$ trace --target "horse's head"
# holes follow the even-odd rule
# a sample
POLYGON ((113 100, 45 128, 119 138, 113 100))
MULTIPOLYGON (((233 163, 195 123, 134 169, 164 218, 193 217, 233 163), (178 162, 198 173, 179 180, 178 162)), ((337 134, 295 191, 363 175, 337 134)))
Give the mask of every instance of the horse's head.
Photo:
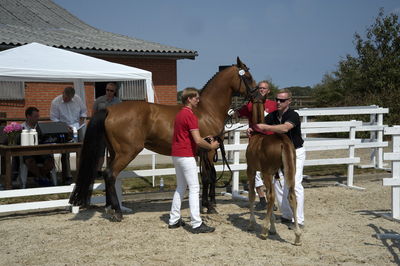
POLYGON ((241 61, 239 57, 237 57, 237 65, 236 63, 237 71, 237 77, 239 82, 238 85, 240 86, 233 86, 234 91, 234 95, 242 95, 247 96, 249 95, 256 90, 256 83, 253 78, 250 72, 249 73, 249 68, 241 61))
POLYGON ((263 95, 258 91, 260 90, 254 90, 250 95, 250 99, 253 105, 252 106, 252 119, 253 123, 264 123, 264 105, 267 98, 267 94, 263 95))

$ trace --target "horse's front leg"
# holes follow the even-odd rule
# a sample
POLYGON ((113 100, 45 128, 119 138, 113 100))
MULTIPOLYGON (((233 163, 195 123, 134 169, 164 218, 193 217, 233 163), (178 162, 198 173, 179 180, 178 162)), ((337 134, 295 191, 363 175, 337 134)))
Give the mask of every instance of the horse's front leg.
POLYGON ((249 190, 248 198, 249 198, 250 219, 248 230, 251 231, 255 230, 256 222, 254 212, 255 191, 255 176, 256 172, 252 170, 248 167, 247 170, 247 175, 249 190))
POLYGON ((215 164, 211 164, 210 178, 209 191, 209 207, 207 213, 218 213, 216 209, 215 210, 216 204, 216 183, 217 179, 216 172, 214 165, 215 164))
POLYGON ((207 208, 207 213, 210 205, 208 198, 209 179, 205 174, 203 174, 201 175, 202 183, 202 203, 201 212, 204 213, 205 213, 204 208, 207 208))

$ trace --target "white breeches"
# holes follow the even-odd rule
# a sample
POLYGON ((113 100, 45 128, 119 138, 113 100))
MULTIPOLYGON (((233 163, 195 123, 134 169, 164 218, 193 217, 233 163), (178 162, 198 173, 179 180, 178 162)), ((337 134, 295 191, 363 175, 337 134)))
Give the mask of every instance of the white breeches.
MULTIPOLYGON (((303 173, 304 164, 305 158, 305 148, 304 147, 296 149, 296 163, 295 186, 295 192, 297 203, 297 218, 299 224, 304 224, 304 189, 302 185, 303 173)), ((290 207, 288 199, 288 189, 285 185, 284 179, 281 171, 279 171, 280 179, 278 180, 274 180, 274 184, 276 197, 278 204, 282 213, 282 216, 287 219, 293 219, 293 214, 290 207)))
POLYGON ((200 215, 199 200, 199 194, 200 188, 198 178, 196 161, 194 157, 178 157, 172 156, 173 161, 176 171, 177 188, 174 194, 170 215, 169 224, 172 225, 176 223, 180 219, 181 215, 180 213, 182 200, 184 199, 185 192, 187 187, 189 188, 189 206, 191 218, 191 224, 194 229, 200 226, 202 222, 200 215))

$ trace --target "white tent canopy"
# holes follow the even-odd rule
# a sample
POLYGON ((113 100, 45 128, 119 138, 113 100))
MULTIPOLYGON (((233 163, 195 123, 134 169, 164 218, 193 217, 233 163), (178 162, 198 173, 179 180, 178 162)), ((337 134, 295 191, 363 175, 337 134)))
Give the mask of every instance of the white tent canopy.
POLYGON ((154 102, 154 93, 152 85, 152 73, 144 70, 115 63, 68 51, 36 43, 29 44, 0 52, 0 80, 7 81, 31 81, 54 82, 74 82, 74 88, 84 101, 85 98, 83 82, 108 81, 146 80, 146 88, 147 98, 149 102, 154 102))

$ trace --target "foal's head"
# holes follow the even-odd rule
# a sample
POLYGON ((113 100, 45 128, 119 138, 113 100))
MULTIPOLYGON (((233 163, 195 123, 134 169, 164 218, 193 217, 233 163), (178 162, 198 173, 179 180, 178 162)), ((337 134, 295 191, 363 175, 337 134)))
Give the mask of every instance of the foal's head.
POLYGON ((250 98, 253 104, 252 109, 252 122, 255 123, 263 123, 264 121, 264 105, 267 98, 267 94, 263 95, 258 91, 260 90, 255 90, 250 96, 250 98))

